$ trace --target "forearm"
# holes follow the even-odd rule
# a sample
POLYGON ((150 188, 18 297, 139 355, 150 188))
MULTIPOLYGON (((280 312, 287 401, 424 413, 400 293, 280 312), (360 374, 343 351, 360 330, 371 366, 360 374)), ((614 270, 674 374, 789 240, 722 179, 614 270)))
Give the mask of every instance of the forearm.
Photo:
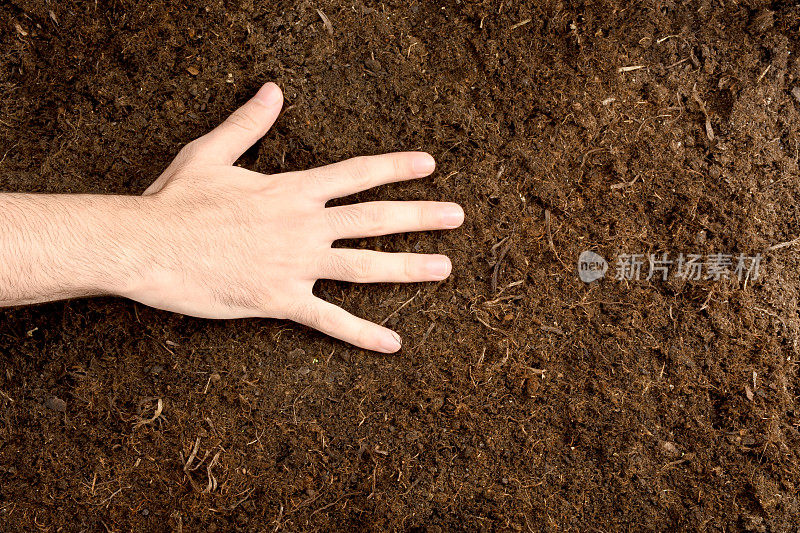
POLYGON ((132 271, 136 269, 141 251, 136 238, 143 198, 130 196, 84 195, 45 195, 4 193, 0 195, 0 307, 20 305, 87 296, 122 293, 130 283, 132 271))

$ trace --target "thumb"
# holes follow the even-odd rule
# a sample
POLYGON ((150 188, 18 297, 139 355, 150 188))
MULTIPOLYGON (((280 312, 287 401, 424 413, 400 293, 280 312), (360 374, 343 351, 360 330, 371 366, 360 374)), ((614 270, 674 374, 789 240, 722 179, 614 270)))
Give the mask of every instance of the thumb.
POLYGON ((275 83, 266 83, 248 102, 232 113, 225 121, 213 130, 195 142, 199 157, 227 165, 231 165, 249 148, 265 135, 272 126, 279 115, 283 102, 283 93, 275 83))

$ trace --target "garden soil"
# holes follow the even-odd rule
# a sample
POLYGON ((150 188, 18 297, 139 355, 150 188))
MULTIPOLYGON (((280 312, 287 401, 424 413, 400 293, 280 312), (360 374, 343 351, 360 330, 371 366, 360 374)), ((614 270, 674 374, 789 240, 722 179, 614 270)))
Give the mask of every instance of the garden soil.
POLYGON ((463 228, 340 243, 353 247, 448 254, 454 262, 453 276, 441 283, 366 286, 320 281, 315 293, 361 316, 397 329, 406 341, 400 354, 389 356, 359 350, 292 323, 273 320, 208 321, 162 312, 114 297, 78 300, 0 311, 0 531, 623 531, 795 531, 800 521, 799 273, 800 8, 792 1, 458 1, 65 1, 6 0, 0 4, 0 191, 141 194, 184 144, 209 130, 270 79, 285 90, 286 106, 273 130, 240 163, 263 174, 305 169, 364 154, 423 149, 435 155, 439 169, 430 179, 386 186, 344 200, 397 199, 452 200, 464 205, 467 217, 463 228), (719 253, 761 258, 757 276, 649 276, 646 259, 639 278, 616 267, 628 254, 709 257, 719 253), (605 279, 586 284, 578 277, 578 256, 588 249, 609 260, 605 279))

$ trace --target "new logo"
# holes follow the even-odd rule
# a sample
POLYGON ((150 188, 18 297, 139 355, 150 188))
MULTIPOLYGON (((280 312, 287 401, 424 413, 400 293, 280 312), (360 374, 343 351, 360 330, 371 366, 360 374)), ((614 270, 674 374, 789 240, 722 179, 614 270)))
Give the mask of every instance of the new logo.
POLYGON ((603 278, 608 269, 608 264, 604 258, 595 252, 589 251, 583 251, 579 257, 578 264, 578 271, 580 279, 584 282, 589 283, 603 278))

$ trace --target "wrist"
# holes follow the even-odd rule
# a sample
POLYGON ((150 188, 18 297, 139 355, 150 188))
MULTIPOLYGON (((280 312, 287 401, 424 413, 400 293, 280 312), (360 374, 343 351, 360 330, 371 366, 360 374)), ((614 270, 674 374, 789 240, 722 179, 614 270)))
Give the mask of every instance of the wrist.
POLYGON ((144 197, 134 196, 114 197, 114 210, 112 214, 113 223, 107 237, 109 244, 106 269, 97 273, 93 287, 99 294, 118 296, 137 300, 137 295, 148 289, 152 275, 156 268, 160 243, 159 232, 164 229, 158 224, 163 222, 163 217, 158 217, 158 197, 154 195, 144 197))

